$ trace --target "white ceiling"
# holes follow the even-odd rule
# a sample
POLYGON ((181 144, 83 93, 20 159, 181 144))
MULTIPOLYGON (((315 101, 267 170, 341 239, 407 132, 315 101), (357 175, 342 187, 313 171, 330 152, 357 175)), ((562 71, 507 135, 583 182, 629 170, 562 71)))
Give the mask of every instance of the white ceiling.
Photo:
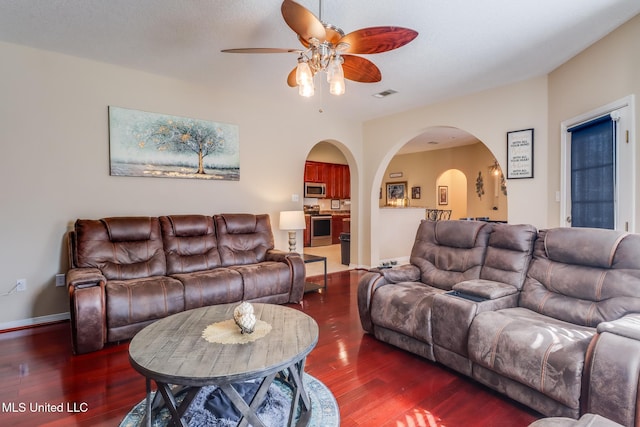
MULTIPOLYGON (((384 25, 409 27, 418 31, 420 36, 400 49, 366 57, 377 64, 383 75, 382 82, 370 84, 347 82, 347 94, 338 98, 329 95, 326 85, 321 96, 316 92, 316 103, 325 110, 353 120, 362 121, 548 73, 564 62, 640 12, 639 0, 383 0, 323 0, 322 19, 340 27, 347 33, 364 27, 384 25), (399 92, 384 99, 372 98, 372 94, 391 88, 399 92)), ((273 97, 278 102, 303 102, 286 83, 287 74, 296 64, 296 54, 227 54, 219 51, 226 48, 265 47, 300 48, 297 38, 282 19, 279 0, 0 0, 0 40, 115 64, 206 85, 236 86, 238 91, 252 90, 259 96, 273 97)), ((318 15, 319 0, 299 0, 301 4, 318 15)))
POLYGON ((432 127, 409 141, 402 147, 398 150, 397 154, 406 154, 457 147, 474 144, 480 142, 475 136, 461 129, 447 126, 432 127))

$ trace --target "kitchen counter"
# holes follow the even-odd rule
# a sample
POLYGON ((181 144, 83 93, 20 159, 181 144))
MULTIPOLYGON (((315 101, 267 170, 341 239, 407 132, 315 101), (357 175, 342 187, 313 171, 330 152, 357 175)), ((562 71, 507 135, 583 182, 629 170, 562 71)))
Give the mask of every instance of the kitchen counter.
POLYGON ((323 215, 350 215, 350 210, 332 210, 324 211, 320 211, 320 214, 323 215))

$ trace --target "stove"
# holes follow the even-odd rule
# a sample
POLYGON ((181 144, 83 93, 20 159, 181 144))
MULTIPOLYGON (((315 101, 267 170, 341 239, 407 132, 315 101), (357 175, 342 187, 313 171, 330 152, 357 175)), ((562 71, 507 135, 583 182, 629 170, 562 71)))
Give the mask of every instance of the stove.
POLYGON ((321 214, 314 215, 312 214, 310 219, 311 235, 311 246, 323 246, 332 244, 332 215, 319 215, 321 214))

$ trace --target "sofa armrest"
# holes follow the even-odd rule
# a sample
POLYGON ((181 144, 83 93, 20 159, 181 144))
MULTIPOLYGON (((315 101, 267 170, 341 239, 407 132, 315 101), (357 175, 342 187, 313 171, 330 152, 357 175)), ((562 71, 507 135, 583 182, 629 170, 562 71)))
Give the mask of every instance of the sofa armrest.
POLYGON ((415 282, 420 281, 421 275, 420 269, 416 266, 412 264, 405 264, 397 267, 381 269, 372 269, 371 271, 375 272, 379 272, 385 279, 387 283, 415 282))
POLYGON ((469 280, 458 283, 453 286, 453 290, 464 294, 482 298, 486 300, 491 300, 500 298, 517 293, 518 292, 517 288, 512 285, 495 281, 480 279, 476 279, 472 280, 469 280))
POLYGON ((614 321, 602 322, 598 325, 597 330, 599 334, 606 332, 612 333, 624 337, 640 341, 640 313, 633 313, 635 314, 630 314, 614 321))
POLYGON ((296 256, 300 257, 299 253, 291 252, 287 252, 280 250, 275 249, 271 249, 266 252, 265 259, 267 261, 284 262, 288 262, 287 259, 288 256, 296 256))
POLYGON ((67 283, 69 294, 72 337, 72 347, 74 354, 81 354, 99 350, 103 347, 106 340, 106 323, 105 288, 106 280, 99 270, 94 268, 75 268, 67 271, 67 283))
POLYGON ((367 333, 373 333, 373 324, 371 319, 370 304, 372 296, 377 288, 386 284, 389 283, 380 271, 369 271, 360 278, 358 283, 357 296, 358 309, 362 327, 367 333))
POLYGON ((370 306, 371 298, 376 290, 381 286, 388 284, 406 282, 416 282, 420 280, 420 272, 419 268, 411 264, 407 264, 389 269, 372 269, 360 278, 358 285, 358 291, 357 296, 359 313, 362 326, 365 331, 370 333, 374 332, 370 314, 370 306))
POLYGON ((87 287, 98 286, 102 283, 106 282, 106 279, 98 268, 73 268, 68 271, 66 276, 67 286, 70 287, 74 287, 78 289, 87 287))
POLYGON ((289 267, 291 274, 291 289, 289 295, 289 303, 298 303, 303 300, 304 290, 306 276, 306 272, 304 262, 300 254, 293 252, 287 252, 275 249, 272 249, 267 251, 265 260, 270 261, 286 263, 289 267))
POLYGON ((639 410, 640 392, 640 314, 629 314, 615 321, 603 322, 598 325, 596 334, 589 346, 585 361, 585 373, 583 383, 583 390, 587 390, 582 401, 582 411, 599 414, 623 425, 637 425, 640 421, 635 417, 639 410))

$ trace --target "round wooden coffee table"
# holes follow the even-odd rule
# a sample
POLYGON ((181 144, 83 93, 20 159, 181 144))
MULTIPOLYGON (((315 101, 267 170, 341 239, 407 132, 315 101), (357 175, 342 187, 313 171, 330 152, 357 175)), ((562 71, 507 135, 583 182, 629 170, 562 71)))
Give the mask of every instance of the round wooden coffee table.
POLYGON ((233 318, 233 310, 238 304, 219 305, 190 310, 169 316, 146 327, 133 337, 129 347, 129 359, 134 369, 145 376, 147 384, 146 423, 149 427, 159 404, 164 404, 169 410, 176 425, 187 426, 183 415, 202 386, 217 385, 241 414, 239 425, 265 426, 255 413, 266 396, 269 387, 276 378, 288 384, 293 391, 289 425, 307 425, 311 412, 310 398, 304 388, 303 375, 306 357, 316 345, 318 338, 318 325, 312 318, 302 312, 284 306, 255 303, 254 307, 256 318, 270 324, 272 329, 266 336, 245 344, 219 344, 206 341, 202 336, 202 332, 208 325, 233 318), (260 387, 251 402, 246 402, 231 384, 262 378, 260 387), (157 384, 158 392, 153 403, 151 399, 151 379, 157 384), (186 393, 182 401, 178 406, 175 397, 178 391, 186 393), (301 415, 295 420, 297 411, 301 415))

